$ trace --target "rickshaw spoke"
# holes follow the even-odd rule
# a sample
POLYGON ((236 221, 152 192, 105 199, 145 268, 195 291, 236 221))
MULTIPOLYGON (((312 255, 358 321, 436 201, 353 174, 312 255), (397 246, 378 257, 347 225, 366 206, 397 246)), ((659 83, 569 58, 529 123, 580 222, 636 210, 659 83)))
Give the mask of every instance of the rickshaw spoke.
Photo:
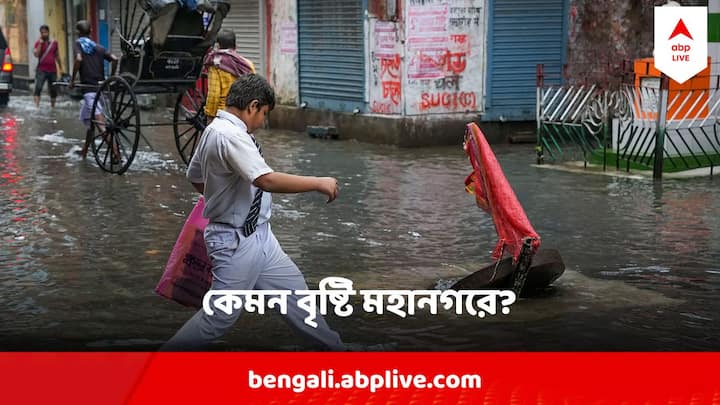
MULTIPOLYGON (((194 109, 196 115, 200 108, 200 106, 197 102, 198 95, 196 94, 192 94, 190 97, 191 102, 194 109)), ((197 93, 197 91, 196 89, 192 89, 193 93, 197 93)))
POLYGON ((107 122, 113 122, 112 119, 111 111, 108 110, 112 107, 108 105, 107 101, 107 97, 104 95, 102 95, 100 100, 98 104, 101 108, 103 117, 105 118, 107 122))
POLYGON ((126 108, 126 104, 124 103, 122 99, 121 99, 119 103, 115 104, 113 107, 113 115, 118 118, 119 118, 126 108))
POLYGON ((127 117, 123 119, 128 120, 129 120, 137 115, 137 113, 134 109, 133 112, 127 117))
POLYGON ((190 126, 188 128, 178 135, 181 137, 185 136, 187 133, 195 129, 191 124, 187 124, 190 126))
POLYGON ((119 131, 123 139, 125 139, 127 141, 128 145, 132 145, 133 143, 130 139, 125 133, 124 130, 120 129, 119 131))
POLYGON ((117 91, 113 93, 113 98, 112 107, 115 108, 118 104, 118 97, 120 93, 120 92, 117 91))
POLYGON ((120 144, 118 154, 119 152, 119 163, 117 164, 123 165, 123 161, 128 162, 130 157, 125 148, 122 144, 120 144))
POLYGON ((184 115, 186 119, 195 115, 196 115, 196 110, 195 106, 191 105, 181 105, 182 110, 184 115))
POLYGON ((111 139, 109 151, 110 159, 110 163, 111 173, 112 171, 114 166, 117 164, 115 158, 114 160, 114 155, 113 150, 114 150, 116 146, 116 142, 117 142, 114 136, 111 139))
POLYGON ((111 159, 111 166, 117 165, 122 166, 123 155, 122 157, 120 150, 122 148, 122 144, 120 141, 119 136, 115 135, 112 140, 112 146, 110 151, 111 159))
POLYGON ((125 99, 126 95, 124 91, 123 93, 119 98, 119 100, 115 103, 113 107, 114 109, 114 114, 118 119, 122 116, 122 112, 126 109, 127 104, 125 103, 125 99))
POLYGON ((121 114, 126 112, 127 108, 124 108, 122 112, 123 113, 117 114, 115 116, 116 122, 119 123, 123 121, 128 121, 134 117, 135 117, 136 113, 133 109, 133 112, 129 115, 125 117, 121 114))
POLYGON ((195 151, 197 144, 197 143, 199 139, 199 135, 197 131, 193 137, 192 136, 193 142, 192 152, 193 151, 195 151))
MULTIPOLYGON (((194 141, 197 137, 198 136, 194 136, 190 137, 180 151, 184 153, 186 150, 191 141, 194 141)), ((194 150, 195 148, 195 143, 193 143, 193 148, 190 150, 194 150)))
POLYGON ((184 163, 189 164, 199 139, 199 135, 205 127, 204 112, 205 100, 205 96, 203 92, 197 88, 200 82, 196 82, 196 85, 185 90, 185 92, 179 95, 175 106, 173 127, 177 149, 184 163))
POLYGON ((123 143, 118 139, 117 142, 118 148, 118 152, 119 164, 121 164, 124 156, 126 162, 129 160, 129 154, 126 153, 126 149, 123 143))
POLYGON ((187 99, 190 105, 188 106, 192 108, 191 115, 196 115, 200 107, 197 101, 201 98, 196 89, 194 88, 189 88, 183 96, 186 100, 187 99))
POLYGON ((189 116, 192 116, 193 114, 188 108, 184 106, 180 106, 180 108, 182 111, 182 115, 186 117, 183 119, 187 120, 189 116))
POLYGON ((107 160, 109 153, 112 148, 112 144, 111 143, 112 141, 108 142, 107 141, 108 146, 105 151, 105 154, 103 160, 103 167, 107 166, 107 160))
POLYGON ((100 151, 102 147, 105 143, 106 141, 106 137, 104 136, 105 132, 103 131, 94 137, 93 142, 93 146, 95 145, 95 141, 97 138, 101 138, 101 142, 95 149, 98 151, 100 151))
POLYGON ((120 135, 124 141, 125 142, 120 142, 123 146, 132 147, 133 143, 130 137, 122 130, 120 130, 120 135))
POLYGON ((119 119, 122 115, 132 103, 131 103, 129 99, 127 103, 123 103, 121 104, 122 108, 122 110, 117 112, 117 116, 119 119))

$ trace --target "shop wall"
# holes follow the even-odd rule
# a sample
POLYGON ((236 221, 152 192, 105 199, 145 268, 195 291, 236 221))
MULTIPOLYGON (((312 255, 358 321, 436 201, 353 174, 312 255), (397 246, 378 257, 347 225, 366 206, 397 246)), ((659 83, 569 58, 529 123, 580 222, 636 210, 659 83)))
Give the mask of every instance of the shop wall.
POLYGON ((265 74, 275 89, 278 104, 297 105, 299 97, 298 44, 297 17, 297 0, 266 0, 266 18, 269 29, 267 65, 265 74))
POLYGON ((64 4, 64 0, 45 0, 45 23, 50 27, 50 36, 58 42, 59 48, 59 53, 62 67, 65 72, 72 70, 68 68, 67 59, 67 52, 66 33, 64 4))
POLYGON ((485 0, 406 0, 404 9, 405 31, 405 85, 403 89, 405 100, 405 111, 407 115, 482 112, 484 104, 484 90, 486 43, 485 37, 487 16, 485 0))
POLYGON ((369 19, 366 30, 369 61, 368 76, 369 112, 380 114, 402 114, 404 105, 402 88, 403 78, 403 71, 402 22, 397 20, 394 15, 388 15, 385 1, 372 1, 369 6, 369 19))

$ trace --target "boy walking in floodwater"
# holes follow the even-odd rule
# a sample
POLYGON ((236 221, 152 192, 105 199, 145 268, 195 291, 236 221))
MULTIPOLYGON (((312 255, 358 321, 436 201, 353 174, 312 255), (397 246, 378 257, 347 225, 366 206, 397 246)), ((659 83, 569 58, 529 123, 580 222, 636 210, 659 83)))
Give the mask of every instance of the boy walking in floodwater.
MULTIPOLYGON (((208 255, 212 262, 213 281, 211 290, 308 290, 303 275, 295 264, 282 249, 270 228, 271 204, 271 193, 297 193, 315 191, 325 194, 331 203, 338 195, 337 179, 330 177, 313 177, 274 172, 265 162, 260 145, 252 134, 263 125, 268 114, 275 106, 275 92, 263 77, 253 74, 242 76, 232 84, 226 99, 226 109, 218 112, 216 117, 206 129, 187 170, 187 177, 199 192, 204 194, 206 205, 202 215, 210 220, 204 234, 208 255)), ((240 316, 241 310, 234 310, 230 316, 220 310, 209 316, 201 308, 166 344, 162 350, 191 350, 200 348, 225 334, 240 316)), ((346 350, 345 346, 336 332, 330 329, 321 315, 316 319, 317 329, 305 324, 304 319, 307 313, 298 306, 299 296, 292 294, 287 297, 287 313, 284 317, 291 327, 303 337, 328 350, 346 350)))

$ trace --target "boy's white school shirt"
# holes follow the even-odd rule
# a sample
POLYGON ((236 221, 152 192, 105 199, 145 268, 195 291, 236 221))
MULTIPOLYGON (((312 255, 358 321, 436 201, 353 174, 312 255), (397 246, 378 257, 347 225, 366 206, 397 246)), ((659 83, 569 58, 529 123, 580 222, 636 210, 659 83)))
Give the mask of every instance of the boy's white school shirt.
MULTIPOLYGON (((205 208, 202 215, 211 222, 226 223, 238 228, 244 224, 257 189, 252 183, 260 176, 273 172, 259 152, 244 122, 234 115, 225 111, 218 111, 217 116, 205 130, 188 167, 186 175, 192 183, 204 183, 205 208)), ((270 219, 272 200, 271 193, 264 191, 257 225, 265 223, 270 219)))

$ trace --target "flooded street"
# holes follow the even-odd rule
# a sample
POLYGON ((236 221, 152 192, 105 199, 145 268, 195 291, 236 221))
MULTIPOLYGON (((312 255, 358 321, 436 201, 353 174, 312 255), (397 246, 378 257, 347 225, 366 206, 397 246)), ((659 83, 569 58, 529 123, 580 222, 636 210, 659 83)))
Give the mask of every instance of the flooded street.
MULTIPOLYGON (((350 318, 327 317, 345 341, 369 344, 393 342, 399 351, 540 350, 720 350, 720 177, 665 181, 658 185, 648 179, 579 174, 534 167, 533 145, 498 145, 494 151, 546 248, 557 248, 568 269, 547 294, 515 303, 510 314, 482 319, 442 312, 437 315, 420 314, 407 319, 363 313, 359 304, 350 318)), ((198 195, 184 178, 184 166, 175 148, 171 126, 144 130, 152 149, 141 140, 139 152, 126 175, 104 174, 89 156, 85 162, 74 155, 85 137, 76 102, 62 101, 55 110, 34 108, 31 98, 17 96, 0 115, 0 350, 155 350, 195 312, 160 297, 153 292, 177 236, 198 195)), ((304 134, 273 130, 258 133, 267 161, 275 170, 301 174, 337 176, 342 188, 337 202, 327 205, 320 194, 274 195, 272 227, 280 243, 304 273, 311 290, 326 276, 351 278, 356 289, 427 289, 440 280, 462 277, 488 263, 497 238, 492 221, 464 190, 464 179, 471 170, 458 133, 458 146, 414 149, 314 139, 304 134)), ((245 314, 215 350, 290 350, 300 342, 278 315, 245 314)), ((143 122, 172 120, 171 112, 143 113, 143 122)))

